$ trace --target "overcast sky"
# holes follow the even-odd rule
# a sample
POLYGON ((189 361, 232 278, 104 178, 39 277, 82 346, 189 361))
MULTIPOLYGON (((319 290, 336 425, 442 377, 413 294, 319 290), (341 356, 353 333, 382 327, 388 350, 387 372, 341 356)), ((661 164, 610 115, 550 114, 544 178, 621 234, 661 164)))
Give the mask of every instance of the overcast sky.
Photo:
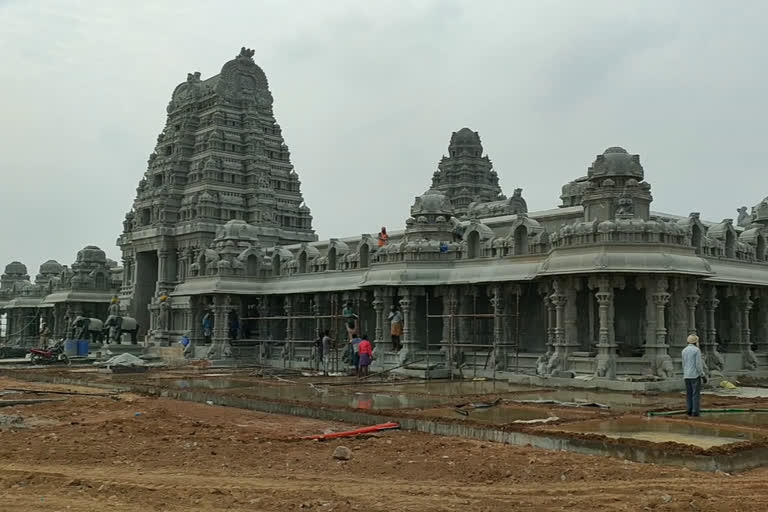
POLYGON ((94 243, 120 261, 115 242, 165 118, 165 110, 173 88, 195 70, 208 78, 244 46, 255 48, 255 60, 266 72, 275 101, 274 107, 320 238, 375 233, 381 225, 402 229, 414 197, 426 190, 440 157, 445 154, 451 133, 466 125, 479 132, 506 194, 521 186, 531 211, 556 207, 563 183, 582 175, 598 153, 615 144, 640 155, 654 196, 654 210, 684 215, 695 210, 711 221, 736 216, 736 207, 753 205, 768 194, 766 129, 767 1, 655 1, 453 0, 397 2, 323 1, 68 1, 0 0, 0 169, 0 265, 21 259, 34 277, 40 263, 50 257, 71 265, 78 248, 94 243))

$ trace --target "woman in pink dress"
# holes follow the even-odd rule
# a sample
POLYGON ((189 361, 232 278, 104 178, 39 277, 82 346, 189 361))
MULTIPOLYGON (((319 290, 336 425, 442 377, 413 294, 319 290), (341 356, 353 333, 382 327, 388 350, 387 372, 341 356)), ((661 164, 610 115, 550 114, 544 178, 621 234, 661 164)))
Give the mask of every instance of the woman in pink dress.
POLYGON ((373 360, 372 345, 368 339, 367 335, 363 335, 362 340, 358 345, 359 361, 357 375, 359 377, 368 375, 369 367, 373 360))

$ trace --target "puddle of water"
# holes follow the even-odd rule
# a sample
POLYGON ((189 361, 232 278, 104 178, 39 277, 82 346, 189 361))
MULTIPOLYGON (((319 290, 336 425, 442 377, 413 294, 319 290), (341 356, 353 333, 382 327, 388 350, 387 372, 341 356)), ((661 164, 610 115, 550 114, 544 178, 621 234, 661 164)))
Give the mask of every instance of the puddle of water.
POLYGON ((706 421, 710 421, 718 423, 751 426, 763 426, 768 425, 768 413, 750 412, 744 413, 702 413, 701 418, 706 421))
POLYGON ((248 382, 225 379, 181 379, 168 382, 168 384, 180 389, 189 389, 194 388, 201 389, 227 389, 243 387, 251 385, 248 382))
POLYGON ((400 395, 381 392, 357 392, 350 388, 334 389, 327 387, 317 387, 284 385, 259 385, 261 386, 238 389, 237 393, 262 398, 307 402, 321 405, 351 407, 361 409, 396 409, 433 407, 443 402, 437 398, 400 395))
POLYGON ((516 422, 531 422, 531 420, 542 420, 556 416, 545 409, 520 408, 505 406, 496 406, 488 408, 462 410, 468 413, 466 416, 460 413, 454 408, 441 408, 428 410, 424 411, 423 415, 435 418, 445 418, 455 420, 466 420, 484 423, 500 425, 508 424, 516 422))
POLYGON ((704 449, 755 439, 755 434, 732 429, 725 429, 714 427, 710 425, 699 425, 677 421, 672 421, 656 418, 619 418, 610 420, 593 420, 557 426, 556 430, 582 433, 597 434, 616 439, 627 438, 659 443, 668 442, 675 442, 699 447, 704 449))
POLYGON ((519 391, 526 391, 531 389, 530 387, 514 385, 501 381, 458 381, 442 380, 437 381, 410 383, 394 383, 380 388, 397 392, 449 396, 476 395, 507 393, 519 391))
POLYGON ((622 410, 642 409, 679 404, 680 400, 672 397, 649 395, 635 395, 630 393, 608 392, 600 392, 584 390, 569 390, 559 390, 516 394, 513 400, 555 400, 560 402, 579 403, 597 403, 606 405, 613 409, 622 410))

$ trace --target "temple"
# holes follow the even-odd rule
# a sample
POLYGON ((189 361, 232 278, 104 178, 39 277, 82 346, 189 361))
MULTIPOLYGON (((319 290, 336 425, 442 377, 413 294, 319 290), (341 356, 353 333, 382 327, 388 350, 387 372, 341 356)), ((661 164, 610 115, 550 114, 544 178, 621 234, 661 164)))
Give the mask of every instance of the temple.
MULTIPOLYGON (((318 332, 329 329, 342 350, 348 340, 346 309, 357 315, 351 329, 374 340, 377 366, 489 372, 584 376, 596 379, 675 378, 681 371, 679 356, 689 332, 700 335, 708 372, 752 372, 768 366, 768 197, 750 210, 740 206, 738 218, 709 223, 696 212, 680 215, 657 212, 640 157, 620 147, 607 148, 559 192, 560 202, 549 209, 530 211, 519 187, 507 198, 475 132, 466 127, 454 133, 426 192, 416 196, 400 230, 390 230, 386 244, 377 243, 376 232, 318 241, 300 191, 300 182, 272 112, 272 100, 263 71, 253 62, 253 51, 245 49, 217 75, 203 81, 196 72, 174 90, 166 121, 118 240, 124 264, 111 275, 119 277, 120 315, 134 317, 147 350, 170 349, 183 334, 190 337, 195 358, 258 360, 264 364, 303 366, 313 365, 313 344, 318 332), (393 340, 391 322, 401 321, 402 335, 393 340)), ((76 263, 91 270, 60 269, 54 261, 44 264, 36 285, 30 285, 26 267, 14 261, 3 276, 0 303, 15 327, 33 324, 29 303, 53 310, 47 317, 60 333, 66 312, 105 315, 113 291, 103 280, 111 265, 87 247, 76 263)))
POLYGON ((290 153, 272 111, 273 100, 264 71, 253 62, 253 50, 243 48, 235 58, 225 64, 219 74, 202 81, 200 72, 188 73, 186 81, 176 87, 167 108, 167 121, 149 158, 148 167, 137 188, 133 207, 127 214, 118 244, 122 250, 125 272, 121 298, 124 311, 136 318, 145 334, 149 321, 148 306, 189 276, 193 266, 205 266, 206 254, 222 225, 233 220, 247 227, 247 233, 264 243, 281 244, 316 241, 309 208, 303 203, 298 176, 290 162, 290 153))
POLYGON ((115 261, 108 259, 103 250, 95 246, 87 246, 78 252, 71 266, 62 265, 52 259, 42 263, 33 283, 24 264, 15 260, 7 265, 0 279, 0 314, 4 315, 3 335, 8 344, 23 347, 37 347, 42 339, 51 338, 62 339, 73 335, 72 328, 78 318, 105 318, 111 300, 116 294, 122 281, 122 270, 115 261))

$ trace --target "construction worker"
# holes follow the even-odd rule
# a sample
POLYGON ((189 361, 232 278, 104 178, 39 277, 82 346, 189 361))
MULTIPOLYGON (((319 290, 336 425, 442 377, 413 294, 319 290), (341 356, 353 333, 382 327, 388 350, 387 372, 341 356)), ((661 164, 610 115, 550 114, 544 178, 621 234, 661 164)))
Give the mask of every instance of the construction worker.
POLYGON ((389 236, 388 235, 386 229, 386 227, 382 227, 380 232, 378 235, 378 247, 382 247, 387 244, 389 236))
POLYGON ((357 328, 357 323, 358 315, 354 311, 352 302, 347 302, 345 306, 342 311, 342 315, 344 319, 350 341, 353 335, 357 328))

